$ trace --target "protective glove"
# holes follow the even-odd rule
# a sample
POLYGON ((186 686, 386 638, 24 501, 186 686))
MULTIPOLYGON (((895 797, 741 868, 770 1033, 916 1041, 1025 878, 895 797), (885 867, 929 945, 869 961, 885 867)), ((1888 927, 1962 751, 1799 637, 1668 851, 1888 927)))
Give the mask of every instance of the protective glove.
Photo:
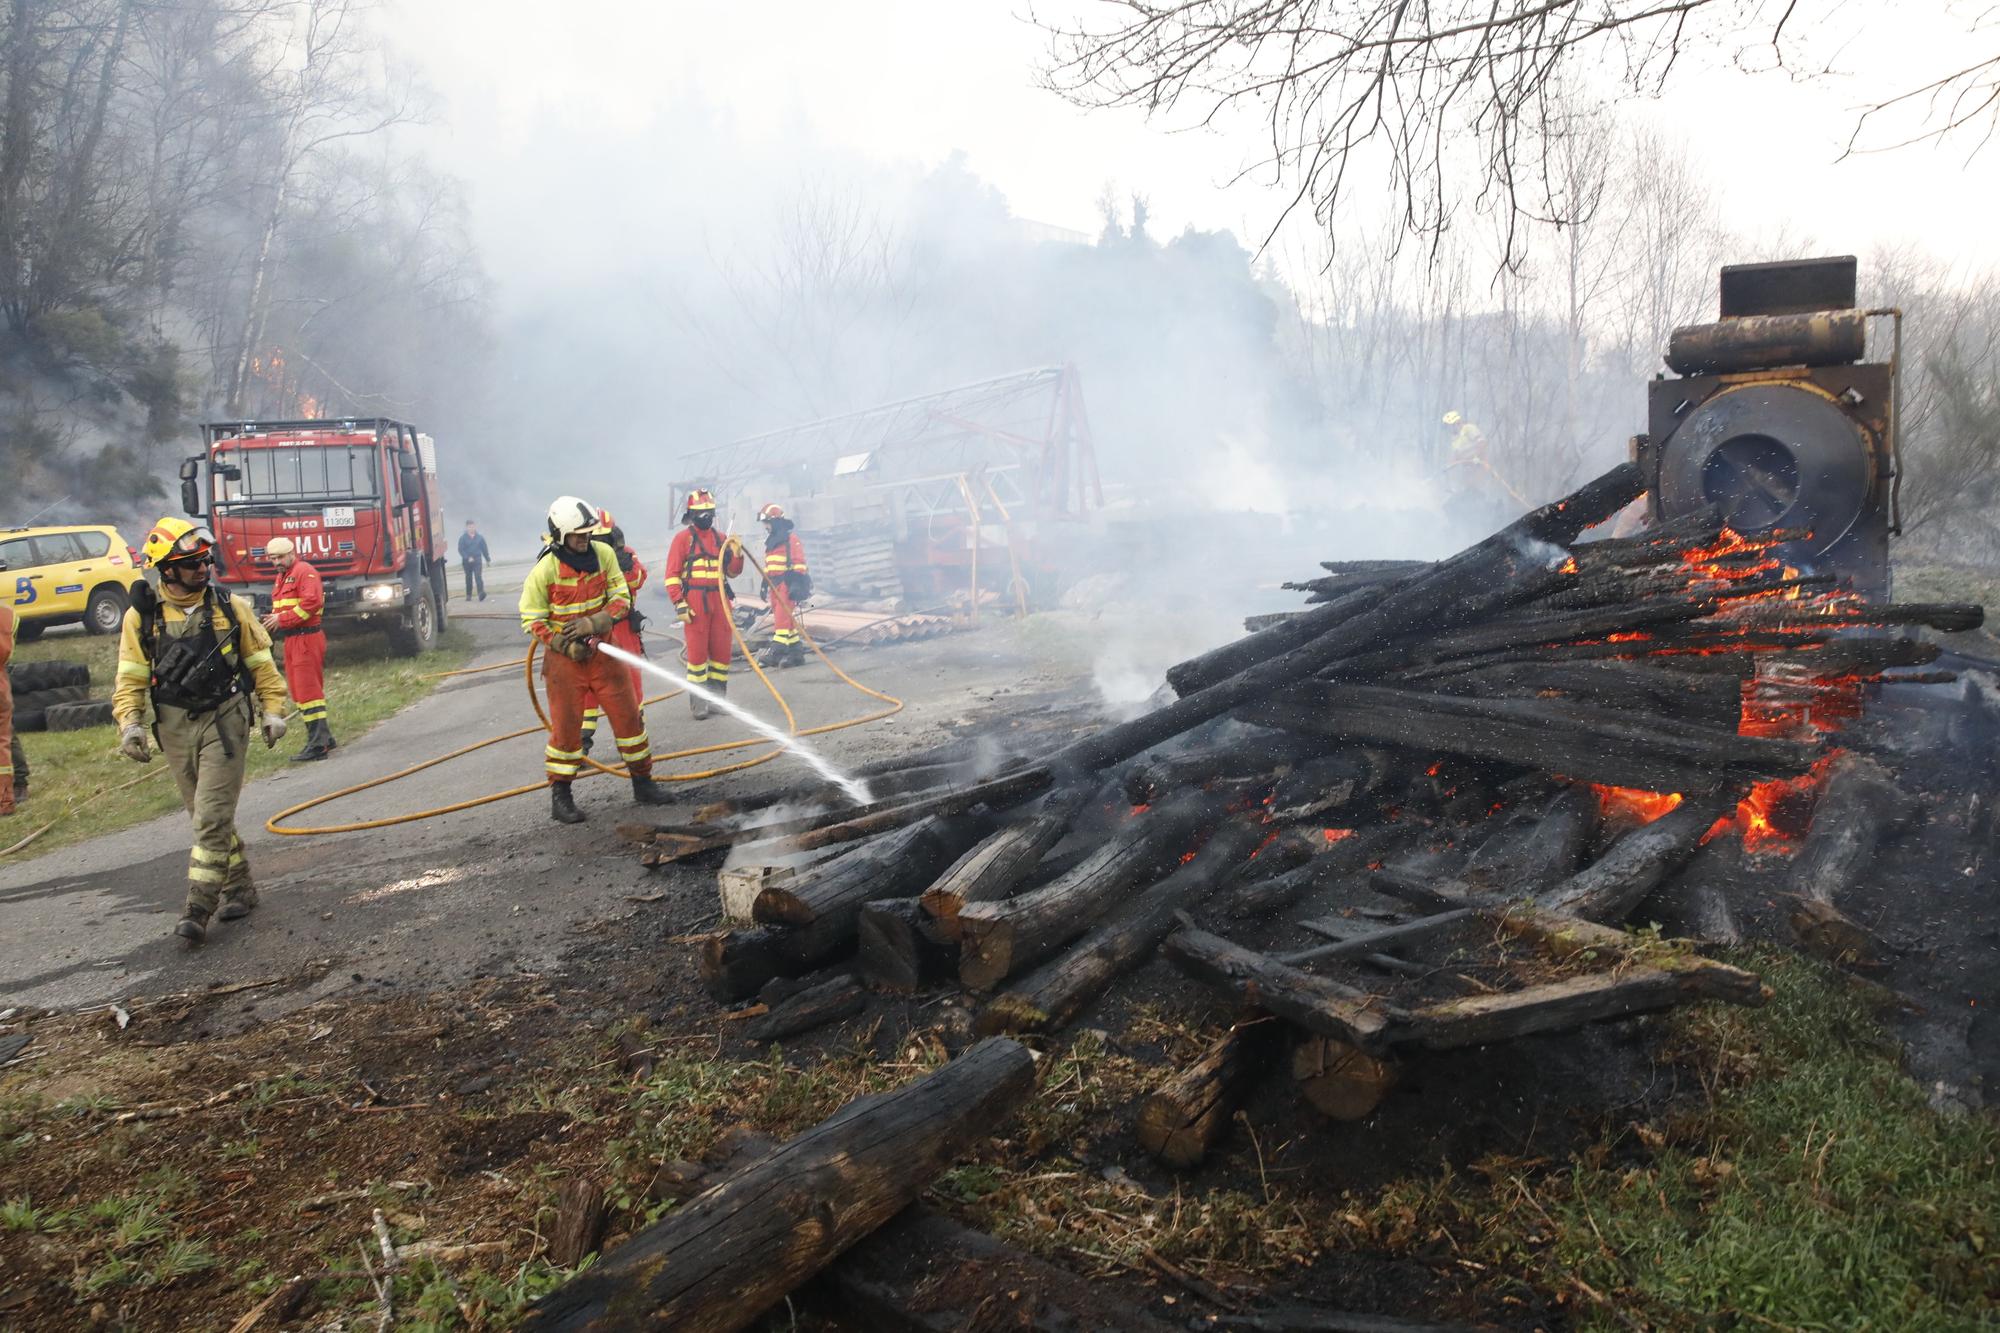
POLYGON ((588 661, 595 654, 595 648, 586 639, 575 638, 559 645, 561 651, 572 660, 580 663, 588 661))
POLYGON ((276 715, 267 715, 262 722, 262 732, 267 748, 272 748, 287 734, 288 724, 284 718, 276 715))
POLYGON ((144 729, 136 723, 125 726, 121 731, 119 749, 124 756, 137 762, 146 763, 151 761, 152 755, 144 729))
POLYGON ((581 619, 587 626, 589 634, 598 637, 608 637, 617 622, 608 610, 601 610, 581 619))
POLYGON ((685 624, 692 621, 694 614, 691 604, 686 601, 676 603, 676 613, 681 623, 685 624))

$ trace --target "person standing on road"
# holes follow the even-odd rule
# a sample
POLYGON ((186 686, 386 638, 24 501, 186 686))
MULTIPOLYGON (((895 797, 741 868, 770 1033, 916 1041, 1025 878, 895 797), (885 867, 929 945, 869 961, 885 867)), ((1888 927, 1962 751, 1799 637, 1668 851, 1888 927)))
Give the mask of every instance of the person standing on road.
MULTIPOLYGON (((681 517, 686 526, 674 537, 664 566, 664 585, 683 626, 686 680, 719 695, 726 695, 733 647, 732 629, 723 588, 725 580, 742 574, 745 560, 739 544, 714 530, 716 507, 710 491, 698 489, 689 494, 681 517)), ((707 701, 694 691, 688 691, 693 718, 705 720, 710 712, 707 701)))
POLYGON ((796 622, 797 606, 811 595, 811 582, 802 543, 780 505, 771 502, 760 511, 759 520, 766 528, 765 549, 762 571, 774 625, 773 643, 761 660, 764 665, 784 667, 802 665, 805 659, 802 640, 796 622))
POLYGON ((475 521, 468 520, 457 544, 463 571, 465 590, 464 595, 467 600, 473 600, 475 583, 477 584, 477 600, 482 602, 487 599, 483 574, 484 565, 492 559, 485 538, 479 533, 475 521))
POLYGON ((154 526, 143 543, 143 560, 159 573, 159 588, 135 583, 122 624, 113 707, 122 753, 139 763, 152 761, 144 723, 149 712, 156 718, 152 729, 194 823, 185 909, 174 933, 194 944, 202 943, 219 900, 221 920, 237 920, 257 905, 257 893, 234 818, 246 771, 250 731, 259 724, 268 749, 286 735, 287 688, 273 659, 270 638, 245 599, 211 589, 213 537, 207 529, 170 515, 154 526))
POLYGON ((8 668, 14 646, 16 615, 11 606, 0 604, 0 748, 6 751, 4 766, 0 766, 0 816, 11 816, 15 810, 16 782, 25 777, 26 768, 25 760, 19 757, 20 745, 12 726, 13 702, 8 668))
POLYGON ((295 762, 323 760, 338 745, 330 730, 324 686, 326 643, 322 621, 324 598, 321 578, 315 567, 297 556, 294 541, 279 535, 268 540, 264 551, 280 571, 273 588, 271 613, 262 618, 262 626, 273 634, 282 632, 284 674, 292 699, 309 729, 305 746, 291 758, 295 762))
POLYGON ((560 496, 551 506, 547 521, 549 543, 529 574, 519 599, 522 627, 548 649, 544 662, 544 681, 548 698, 550 731, 544 763, 551 791, 551 818, 564 823, 582 822, 586 817, 575 806, 570 786, 583 767, 581 728, 586 696, 593 696, 611 719, 619 758, 630 774, 635 802, 644 805, 667 805, 670 800, 651 778, 651 748, 629 674, 623 665, 597 652, 596 641, 607 638, 630 611, 632 597, 612 547, 593 538, 600 521, 597 510, 575 496, 560 496))

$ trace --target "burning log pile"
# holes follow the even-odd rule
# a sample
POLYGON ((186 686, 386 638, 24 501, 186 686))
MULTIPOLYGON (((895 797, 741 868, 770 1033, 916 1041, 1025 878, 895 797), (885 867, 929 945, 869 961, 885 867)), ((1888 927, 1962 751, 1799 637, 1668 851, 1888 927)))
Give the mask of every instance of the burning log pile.
POLYGON ((1168 672, 1177 700, 960 785, 923 785, 943 761, 930 755, 879 782, 873 806, 724 812, 704 825, 639 830, 648 865, 732 849, 733 874, 753 869, 750 920, 702 944, 701 975, 717 1000, 765 1004, 776 1032, 856 1009, 849 973, 874 990, 962 989, 983 1033, 1052 1033, 1086 1014, 1125 976, 1158 957, 1238 1020, 1227 1037, 1188 1068, 1168 1072, 1138 1115, 1141 1143, 1176 1166, 1200 1160, 1252 1083, 1288 1061, 1302 1097, 1334 1119, 1365 1117, 1394 1087, 1403 1053, 1487 1044, 1705 999, 1757 1005, 1765 993, 1755 975, 1617 929, 1643 903, 1652 912, 1705 843, 1732 839, 1750 851, 1803 834, 1828 773, 1841 774, 1798 865, 1809 927, 1839 940, 1838 890, 1898 815, 1885 781, 1832 741, 1878 679, 1934 662, 1938 650, 1907 631, 1978 625, 1978 606, 1873 603, 1783 563, 1784 533, 1750 538, 1693 518, 1613 540, 1582 538, 1638 495, 1638 472, 1624 466, 1440 563, 1345 562, 1300 585, 1309 605, 1168 672))

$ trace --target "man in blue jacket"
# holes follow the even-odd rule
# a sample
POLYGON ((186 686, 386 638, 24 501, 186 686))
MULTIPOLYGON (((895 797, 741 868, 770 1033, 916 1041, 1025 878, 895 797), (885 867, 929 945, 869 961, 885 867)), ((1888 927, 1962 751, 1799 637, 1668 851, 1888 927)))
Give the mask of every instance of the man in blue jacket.
POLYGON ((483 572, 484 565, 492 559, 485 538, 478 532, 475 521, 467 520, 463 533, 458 540, 457 547, 464 573, 465 595, 466 600, 473 600, 475 583, 477 584, 477 601, 486 600, 483 572))

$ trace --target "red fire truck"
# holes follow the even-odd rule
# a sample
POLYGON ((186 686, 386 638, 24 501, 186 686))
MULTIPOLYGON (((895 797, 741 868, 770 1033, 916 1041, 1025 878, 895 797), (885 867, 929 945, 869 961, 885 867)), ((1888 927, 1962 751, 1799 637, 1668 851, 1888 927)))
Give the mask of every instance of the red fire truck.
POLYGON ((204 515, 216 538, 220 583, 267 611, 276 569, 264 552, 265 543, 275 536, 287 536, 324 577, 326 628, 382 629, 400 654, 410 656, 434 648, 445 621, 448 596, 445 529, 439 512, 434 444, 408 424, 382 418, 341 419, 221 422, 203 425, 205 454, 185 459, 180 467, 183 507, 192 518, 204 515))

